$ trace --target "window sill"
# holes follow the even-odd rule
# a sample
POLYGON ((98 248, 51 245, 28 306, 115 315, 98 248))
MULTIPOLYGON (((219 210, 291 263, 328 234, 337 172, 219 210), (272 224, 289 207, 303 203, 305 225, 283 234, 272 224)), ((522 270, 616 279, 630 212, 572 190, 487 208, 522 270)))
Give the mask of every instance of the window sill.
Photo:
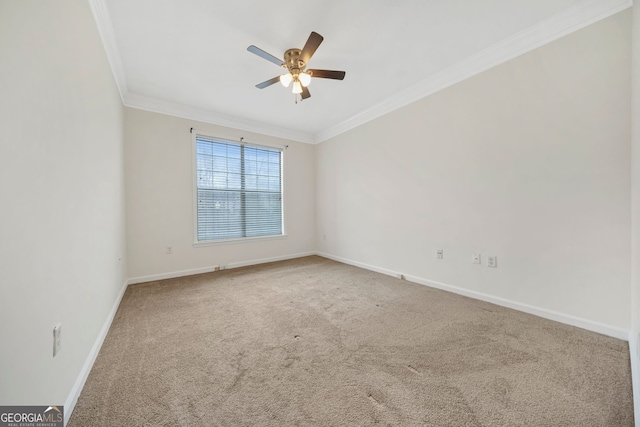
POLYGON ((274 240, 278 240, 287 238, 287 234, 281 234, 283 235, 253 237, 239 238, 219 240, 196 242, 192 243, 194 247, 201 247, 223 245, 229 244, 248 243, 253 243, 261 241, 274 240))

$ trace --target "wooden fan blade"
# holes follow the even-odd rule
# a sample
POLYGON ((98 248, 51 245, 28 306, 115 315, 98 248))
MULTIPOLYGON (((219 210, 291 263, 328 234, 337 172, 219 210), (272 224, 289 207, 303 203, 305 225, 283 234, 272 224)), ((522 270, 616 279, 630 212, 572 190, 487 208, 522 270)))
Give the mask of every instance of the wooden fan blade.
POLYGON ((311 96, 309 91, 308 88, 303 86, 302 88, 301 97, 302 99, 306 99, 310 97, 311 96))
POLYGON ((257 88, 262 89, 272 85, 280 81, 280 76, 277 76, 273 78, 263 82, 256 85, 257 88))
POLYGON ((257 55, 279 66, 283 66, 284 64, 282 60, 272 55, 253 45, 252 45, 247 48, 248 51, 257 55))
POLYGON ((321 78, 335 79, 339 80, 343 80, 346 74, 347 73, 343 71, 325 70, 311 69, 306 71, 311 73, 312 77, 321 78))
POLYGON ((306 64, 307 64, 323 40, 323 36, 315 32, 311 32, 309 37, 300 54, 299 59, 301 60, 306 64))

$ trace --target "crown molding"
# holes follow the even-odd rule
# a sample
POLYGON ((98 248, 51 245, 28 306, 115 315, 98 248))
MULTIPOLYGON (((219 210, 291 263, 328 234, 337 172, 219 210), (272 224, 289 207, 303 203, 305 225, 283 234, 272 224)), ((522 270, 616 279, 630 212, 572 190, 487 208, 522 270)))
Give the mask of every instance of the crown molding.
POLYGON ((308 133, 293 130, 232 116, 210 110, 162 100, 133 93, 125 94, 123 102, 125 106, 201 122, 260 134, 295 141, 312 144, 314 140, 312 135, 308 133))
POLYGON ((316 134, 314 139, 314 143, 320 143, 363 124, 446 88, 539 47, 601 20, 607 18, 632 6, 633 0, 588 0, 516 34, 460 62, 437 73, 338 124, 316 134))
POLYGON ((586 0, 569 9, 499 42, 456 64, 433 75, 349 118, 316 134, 308 133, 257 122, 227 115, 217 112, 156 99, 138 94, 128 92, 126 79, 123 65, 105 0, 88 0, 124 105, 130 107, 257 133, 312 144, 318 144, 455 84, 601 20, 607 18, 632 6, 633 0, 586 0))
POLYGON ((111 19, 106 5, 104 0, 89 0, 89 4, 101 39, 107 56, 108 61, 122 100, 124 102, 125 95, 127 94, 127 86, 126 77, 123 64, 120 55, 111 19))
POLYGON ((198 121, 211 124, 233 128, 306 143, 314 143, 315 141, 312 134, 293 130, 231 116, 213 111, 157 99, 134 93, 129 92, 123 64, 108 10, 105 0, 88 0, 114 77, 124 106, 198 121))

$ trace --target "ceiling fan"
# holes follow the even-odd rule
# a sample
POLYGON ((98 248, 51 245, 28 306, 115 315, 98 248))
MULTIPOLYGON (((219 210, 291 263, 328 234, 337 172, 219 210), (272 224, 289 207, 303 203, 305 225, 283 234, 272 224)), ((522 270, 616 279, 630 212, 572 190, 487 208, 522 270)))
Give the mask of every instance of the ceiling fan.
POLYGON ((247 50, 277 65, 287 69, 288 73, 273 78, 256 85, 257 88, 262 89, 272 85, 280 81, 286 88, 293 82, 292 92, 296 95, 300 93, 301 99, 306 99, 311 96, 307 87, 312 78, 321 78, 343 80, 346 73, 342 71, 311 69, 305 69, 310 59, 324 39, 321 35, 312 31, 302 50, 294 48, 285 51, 283 61, 253 45, 249 46, 247 50))

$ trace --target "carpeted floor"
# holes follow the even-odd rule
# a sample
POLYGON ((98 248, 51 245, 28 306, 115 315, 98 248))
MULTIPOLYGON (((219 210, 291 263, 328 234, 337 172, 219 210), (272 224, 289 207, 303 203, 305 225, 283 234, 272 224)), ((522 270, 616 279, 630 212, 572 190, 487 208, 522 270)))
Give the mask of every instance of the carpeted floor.
POLYGON ((67 426, 366 426, 370 425, 419 426, 633 426, 633 413, 629 354, 626 342, 537 317, 317 257, 294 260, 131 286, 126 292, 110 330, 67 426))

